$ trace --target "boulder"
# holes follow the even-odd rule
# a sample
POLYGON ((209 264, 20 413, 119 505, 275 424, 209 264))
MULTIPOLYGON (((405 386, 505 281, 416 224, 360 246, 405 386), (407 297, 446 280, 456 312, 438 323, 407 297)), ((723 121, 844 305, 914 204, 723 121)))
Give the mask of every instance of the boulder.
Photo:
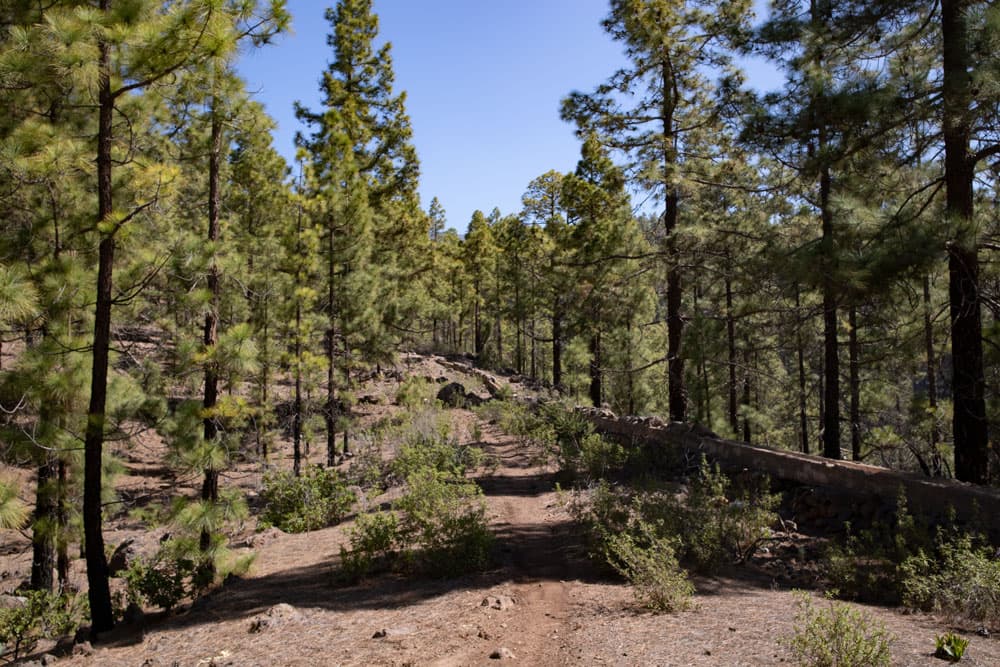
POLYGON ((468 399, 466 389, 462 384, 455 382, 451 382, 440 389, 436 397, 439 400, 444 404, 451 407, 458 408, 465 407, 468 399))

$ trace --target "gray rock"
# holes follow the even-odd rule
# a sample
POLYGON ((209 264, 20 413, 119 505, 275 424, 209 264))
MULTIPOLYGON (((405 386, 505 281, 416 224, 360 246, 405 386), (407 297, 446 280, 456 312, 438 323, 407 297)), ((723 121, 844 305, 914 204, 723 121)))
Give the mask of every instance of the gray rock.
POLYGON ((506 647, 500 647, 492 652, 489 657, 496 660, 507 659, 515 659, 516 657, 514 653, 510 649, 506 647))
POLYGON ((297 621, 302 619, 302 614, 292 606, 286 603, 281 603, 272 607, 262 614, 252 619, 248 631, 250 633, 257 633, 279 627, 291 621, 297 621))
POLYGON ((516 600, 510 596, 502 595, 493 596, 491 595, 483 599, 481 606, 495 609, 503 611, 513 608, 516 604, 516 600))

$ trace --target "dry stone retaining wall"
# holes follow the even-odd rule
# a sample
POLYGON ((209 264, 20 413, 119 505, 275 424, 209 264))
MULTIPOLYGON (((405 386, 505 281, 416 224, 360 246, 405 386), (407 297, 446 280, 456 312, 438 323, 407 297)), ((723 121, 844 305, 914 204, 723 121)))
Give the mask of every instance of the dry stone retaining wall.
MULTIPOLYGON (((874 519, 885 508, 893 508, 902 487, 911 512, 935 522, 943 519, 952 507, 960 523, 977 522, 995 539, 1000 538, 1000 490, 943 479, 936 479, 850 461, 837 461, 785 450, 774 450, 723 439, 699 427, 681 423, 665 423, 655 418, 618 417, 605 410, 581 409, 599 432, 613 437, 624 444, 648 449, 652 459, 666 460, 670 456, 703 454, 729 472, 749 471, 763 473, 774 479, 798 484, 845 497, 851 503, 847 509, 874 519)), ((835 521, 853 517, 841 510, 829 517, 835 521)))

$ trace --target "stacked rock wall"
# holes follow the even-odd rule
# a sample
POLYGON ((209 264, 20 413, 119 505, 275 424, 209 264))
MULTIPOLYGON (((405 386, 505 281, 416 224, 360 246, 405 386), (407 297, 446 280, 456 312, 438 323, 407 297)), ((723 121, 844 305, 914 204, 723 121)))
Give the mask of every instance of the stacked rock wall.
POLYGON ((605 410, 581 409, 599 432, 615 438, 627 446, 646 448, 649 460, 676 460, 704 455, 728 472, 752 471, 765 474, 777 481, 789 482, 816 490, 814 497, 835 498, 840 508, 830 513, 823 509, 823 503, 812 500, 816 512, 830 514, 831 522, 857 518, 870 520, 895 507, 901 488, 905 494, 910 512, 936 523, 944 519, 951 509, 960 523, 976 523, 988 531, 995 539, 1000 538, 1000 490, 948 480, 932 478, 849 461, 837 461, 785 450, 774 450, 723 439, 699 427, 681 423, 665 423, 655 418, 618 417, 605 410))

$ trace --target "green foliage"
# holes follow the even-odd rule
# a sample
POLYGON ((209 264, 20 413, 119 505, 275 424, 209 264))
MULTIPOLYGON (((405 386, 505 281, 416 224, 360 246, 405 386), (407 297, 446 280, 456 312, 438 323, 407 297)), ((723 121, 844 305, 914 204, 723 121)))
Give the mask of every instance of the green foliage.
POLYGON ((352 581, 363 578, 372 572, 387 566, 397 554, 397 546, 401 536, 398 517, 393 512, 376 512, 359 515, 349 534, 351 545, 350 551, 341 546, 341 573, 347 580, 352 581))
POLYGON ((694 592, 694 587, 678 564, 676 553, 677 538, 659 536, 653 526, 640 521, 634 527, 637 531, 609 535, 606 547, 608 561, 614 569, 632 584, 635 597, 643 605, 655 611, 670 612, 687 609, 691 603, 690 599, 694 592))
POLYGON ((183 599, 192 593, 191 580, 196 570, 196 563, 189 559, 170 559, 159 554, 151 560, 139 558, 132 561, 123 576, 126 585, 125 600, 127 604, 134 604, 140 607, 149 605, 169 611, 175 607, 183 599))
POLYGON ((1000 627, 1000 562, 995 557, 992 549, 969 534, 947 535, 941 531, 935 549, 929 552, 922 549, 902 562, 899 567, 899 580, 902 602, 909 607, 945 613, 993 627, 1000 627))
POLYGON ((480 569, 488 564, 493 537, 487 525, 486 508, 481 489, 473 482, 431 469, 426 468, 413 472, 407 479, 407 493, 393 505, 401 514, 400 533, 405 543, 419 546, 422 550, 421 557, 427 569, 435 574, 447 576, 480 569))
POLYGON ((17 490, 15 484, 0 481, 0 529, 16 529, 21 527, 25 523, 30 513, 28 509, 20 500, 17 495, 17 490))
POLYGON ((433 406, 436 385, 419 376, 408 376, 398 387, 395 398, 395 403, 410 410, 418 409, 433 406))
POLYGON ((442 473, 450 474, 458 478, 464 477, 466 472, 481 465, 485 459, 481 449, 471 446, 463 446, 448 437, 447 429, 442 429, 435 433, 422 433, 415 429, 407 434, 406 439, 392 465, 393 472, 401 479, 408 479, 410 475, 426 467, 442 473))
POLYGON ((935 657, 945 659, 953 662, 957 662, 961 660, 969 644, 969 640, 951 632, 949 632, 937 637, 935 643, 935 657))
POLYGON ((710 467, 703 461, 700 473, 693 481, 687 493, 676 494, 656 490, 635 492, 622 487, 613 487, 603 480, 588 493, 576 493, 568 506, 569 513, 585 527, 591 538, 594 553, 614 564, 607 546, 618 536, 629 534, 640 544, 651 544, 654 537, 666 539, 677 556, 699 571, 711 572, 723 565, 744 562, 753 555, 763 540, 770 536, 770 526, 778 520, 774 510, 780 499, 779 494, 770 494, 767 480, 744 485, 735 492, 728 491, 733 483, 715 467, 710 467))
POLYGON ((74 633, 83 620, 86 613, 86 597, 78 595, 58 594, 46 591, 28 591, 23 593, 24 603, 0 610, 0 653, 8 653, 11 659, 15 660, 35 646, 40 639, 54 639, 74 633))
POLYGON ((894 638, 883 625, 864 612, 854 609, 846 603, 830 601, 822 608, 815 607, 811 596, 805 592, 797 592, 798 611, 793 636, 786 641, 798 664, 811 667, 886 667, 891 664, 890 648, 894 638))
POLYGON ((765 478, 745 485, 734 493, 730 492, 731 482, 720 470, 718 465, 711 467, 703 457, 698 474, 691 483, 690 491, 682 507, 673 515, 680 522, 674 527, 683 537, 687 555, 699 570, 710 571, 727 562, 741 563, 750 558, 762 542, 771 535, 770 527, 777 522, 776 508, 780 500, 779 494, 770 494, 769 481, 765 478))
POLYGON ((319 529, 338 523, 350 509, 356 499, 355 493, 348 488, 341 475, 335 470, 312 466, 306 468, 300 477, 295 477, 291 472, 283 471, 272 472, 265 475, 262 496, 264 506, 261 518, 261 526, 273 525, 286 532, 302 532, 319 529))

